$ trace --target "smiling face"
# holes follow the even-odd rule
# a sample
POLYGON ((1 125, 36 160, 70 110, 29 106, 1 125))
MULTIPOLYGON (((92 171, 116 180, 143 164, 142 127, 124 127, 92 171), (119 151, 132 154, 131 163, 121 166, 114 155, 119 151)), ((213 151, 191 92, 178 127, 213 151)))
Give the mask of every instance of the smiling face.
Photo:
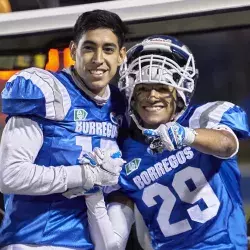
POLYGON ((133 100, 131 104, 142 120, 144 128, 149 128, 156 129, 160 124, 169 122, 173 117, 175 113, 176 109, 177 95, 176 89, 167 85, 163 84, 138 84, 135 88, 133 100))
POLYGON ((74 66, 78 74, 83 80, 89 90, 95 94, 101 96, 104 94, 106 87, 114 76, 116 74, 118 66, 120 66, 124 59, 126 54, 125 47, 119 48, 117 36, 109 29, 97 28, 99 29, 90 30, 84 33, 78 43, 72 41, 70 45, 71 57, 76 62, 74 66))

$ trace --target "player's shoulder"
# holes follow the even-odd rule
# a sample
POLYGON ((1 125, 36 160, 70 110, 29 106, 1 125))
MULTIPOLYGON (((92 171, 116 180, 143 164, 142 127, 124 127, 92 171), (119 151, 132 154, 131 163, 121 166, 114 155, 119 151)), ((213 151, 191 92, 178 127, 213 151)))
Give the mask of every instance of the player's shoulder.
POLYGON ((212 102, 208 102, 204 104, 194 105, 190 106, 187 111, 186 114, 185 120, 189 122, 188 123, 189 127, 196 128, 207 128, 211 126, 211 122, 215 122, 219 123, 224 115, 234 108, 236 105, 230 102, 224 101, 216 101, 212 102))
POLYGON ((189 107, 186 117, 186 121, 188 126, 194 128, 194 129, 199 128, 212 128, 220 124, 226 125, 240 135, 239 137, 248 137, 250 134, 248 125, 247 116, 245 112, 242 108, 235 104, 227 101, 213 101, 215 102, 210 102, 200 105, 196 105, 189 107))
POLYGON ((35 115, 49 119, 54 120, 62 120, 66 115, 71 105, 71 100, 68 92, 66 88, 60 80, 56 77, 56 73, 52 73, 46 70, 41 69, 32 67, 21 71, 12 76, 7 82, 2 92, 2 109, 3 113, 10 115, 35 115))

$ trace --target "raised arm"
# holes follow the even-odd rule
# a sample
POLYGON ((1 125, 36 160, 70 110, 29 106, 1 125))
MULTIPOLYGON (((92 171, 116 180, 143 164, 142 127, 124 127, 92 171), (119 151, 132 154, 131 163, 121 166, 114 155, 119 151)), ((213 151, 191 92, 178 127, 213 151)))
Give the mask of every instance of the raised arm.
POLYGON ((157 139, 151 143, 153 148, 155 142, 158 142, 159 151, 165 149, 170 151, 175 150, 184 146, 190 146, 206 154, 213 155, 222 158, 229 158, 234 156, 238 152, 239 144, 238 138, 241 139, 249 136, 249 129, 247 125, 247 118, 245 112, 238 106, 228 102, 211 102, 196 108, 190 110, 191 116, 188 124, 183 125, 177 122, 169 122, 165 124, 161 124, 156 130, 146 129, 143 132, 145 135, 160 139, 161 143, 157 139))
POLYGON ((197 134, 193 143, 190 145, 199 151, 210 155, 214 155, 218 157, 225 158, 229 158, 236 154, 238 152, 239 144, 238 140, 236 136, 232 130, 230 128, 223 126, 220 130, 212 129, 197 129, 195 130, 197 134))

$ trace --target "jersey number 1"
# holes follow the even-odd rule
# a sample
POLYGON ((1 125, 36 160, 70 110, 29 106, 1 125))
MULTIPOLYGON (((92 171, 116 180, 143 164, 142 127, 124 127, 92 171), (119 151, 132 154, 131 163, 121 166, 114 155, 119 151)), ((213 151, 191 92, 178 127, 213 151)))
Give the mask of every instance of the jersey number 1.
POLYGON ((94 144, 93 142, 93 138, 89 136, 76 136, 76 145, 81 147, 82 149, 78 159, 80 159, 82 158, 84 153, 87 152, 91 152, 93 151, 93 147, 99 147, 102 149, 113 149, 119 151, 118 145, 117 144, 115 140, 111 140, 103 138, 97 139, 94 141, 99 142, 94 144))

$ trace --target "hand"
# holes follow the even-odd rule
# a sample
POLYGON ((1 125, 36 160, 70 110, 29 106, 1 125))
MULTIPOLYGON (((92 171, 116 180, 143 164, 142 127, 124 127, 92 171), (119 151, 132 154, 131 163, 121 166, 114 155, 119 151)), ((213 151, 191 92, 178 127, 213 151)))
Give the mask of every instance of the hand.
POLYGON ((172 151, 180 148, 186 145, 191 145, 194 141, 197 134, 193 129, 185 127, 176 122, 170 122, 165 124, 161 124, 158 128, 154 130, 150 129, 144 129, 143 134, 154 139, 152 141, 150 147, 151 148, 158 148, 153 144, 157 143, 159 148, 169 150, 167 151, 172 151), (159 142, 159 138, 161 142, 160 144, 159 142))
MULTIPOLYGON (((97 170, 103 171, 109 174, 109 175, 113 175, 115 176, 120 174, 122 167, 125 162, 121 157, 122 156, 121 151, 110 150, 106 150, 104 151, 99 148, 94 148, 93 152, 89 153, 83 155, 82 159, 79 160, 83 163, 81 164, 89 164, 94 167, 97 167, 97 170)), ((98 185, 107 186, 109 185, 105 185, 98 183, 96 183, 98 185)), ((99 181, 102 182, 104 181, 99 181)))
POLYGON ((100 148, 96 148, 91 152, 85 152, 82 158, 79 160, 82 165, 83 180, 85 180, 83 187, 79 187, 70 189, 63 193, 64 196, 69 199, 77 197, 77 196, 90 195, 101 191, 101 186, 109 186, 117 184, 120 172, 125 161, 121 157, 121 151, 107 150, 104 153, 100 148))
MULTIPOLYGON (((82 157, 78 159, 81 165, 82 164, 89 164, 93 166, 93 167, 104 164, 103 163, 103 159, 104 161, 105 156, 102 149, 95 147, 97 148, 94 148, 93 152, 83 152, 82 157)), ((121 151, 110 150, 108 154, 110 154, 111 158, 115 159, 116 158, 121 158, 122 156, 121 151)))
MULTIPOLYGON (((116 156, 120 156, 122 155, 118 153, 113 150, 107 150, 103 151, 96 147, 92 153, 92 161, 91 165, 87 164, 88 165, 83 165, 82 169, 85 176, 86 182, 85 186, 92 188, 94 184, 102 186, 107 186, 114 185, 118 183, 118 178, 123 165, 126 162, 121 158, 116 156), (94 160, 95 162, 93 167, 93 164, 94 160), (113 158, 113 157, 117 157, 118 158, 113 158)), ((89 159, 83 159, 86 163, 89 159)))

